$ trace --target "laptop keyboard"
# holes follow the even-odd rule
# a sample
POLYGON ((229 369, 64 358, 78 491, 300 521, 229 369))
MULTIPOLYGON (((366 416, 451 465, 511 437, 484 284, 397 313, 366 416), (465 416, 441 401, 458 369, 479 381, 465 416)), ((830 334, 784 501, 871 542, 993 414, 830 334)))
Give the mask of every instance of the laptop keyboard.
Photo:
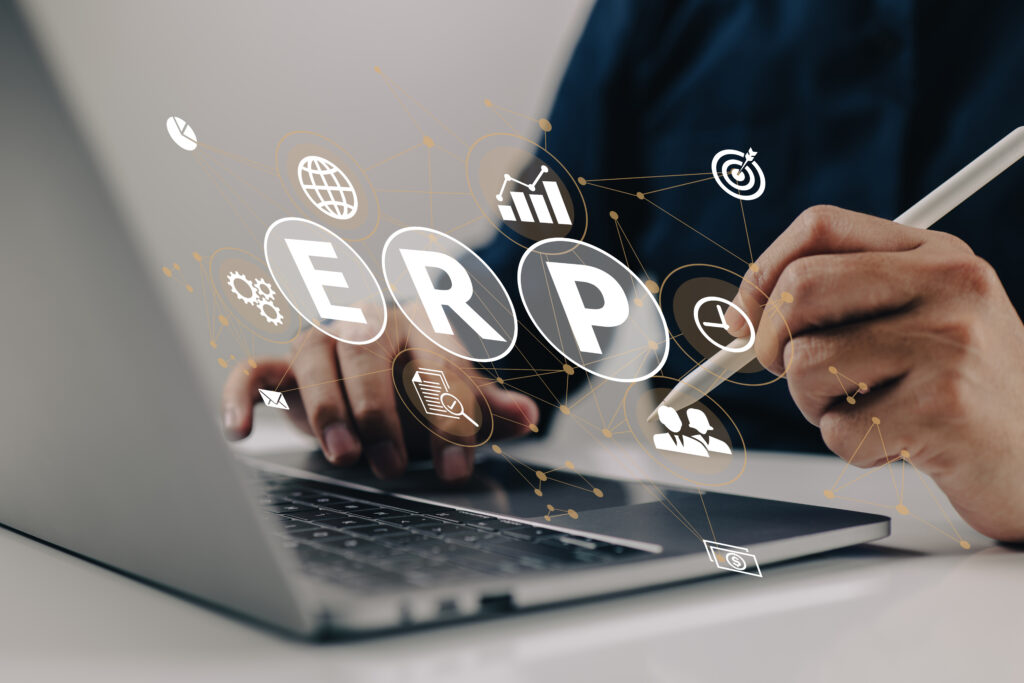
POLYGON ((264 473, 262 477, 265 494, 261 502, 278 524, 283 543, 297 554, 304 572, 354 588, 372 590, 403 586, 426 586, 472 579, 632 561, 653 553, 594 539, 584 535, 567 533, 477 513, 336 486, 264 473))

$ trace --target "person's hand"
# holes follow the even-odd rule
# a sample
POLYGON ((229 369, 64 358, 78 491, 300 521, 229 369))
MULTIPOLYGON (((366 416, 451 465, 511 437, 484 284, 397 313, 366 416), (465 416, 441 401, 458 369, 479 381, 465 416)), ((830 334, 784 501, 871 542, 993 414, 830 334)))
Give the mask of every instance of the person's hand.
MULTIPOLYGON (((229 438, 241 439, 252 431, 253 405, 259 400, 258 389, 278 386, 283 391, 298 389, 287 394, 291 416, 299 426, 317 437, 327 461, 337 465, 352 465, 364 456, 375 474, 382 478, 396 477, 405 471, 410 456, 429 452, 439 478, 452 482, 470 477, 474 463, 474 449, 453 445, 424 430, 416 421, 401 414, 406 412, 395 393, 391 362, 403 349, 411 349, 412 362, 416 362, 416 349, 437 348, 408 322, 399 310, 391 310, 384 335, 375 343, 364 345, 343 344, 312 328, 304 333, 293 343, 291 358, 258 358, 255 368, 236 367, 224 385, 222 404, 224 427, 229 438)), ((450 378, 460 375, 459 369, 470 376, 489 404, 495 417, 493 438, 507 438, 524 435, 539 418, 537 404, 527 396, 500 388, 494 383, 478 375, 469 363, 438 349, 438 354, 448 360, 438 369, 437 355, 431 354, 422 364, 443 371, 450 378)), ((471 397, 460 396, 468 412, 471 397)))
MULTIPOLYGON (((902 226, 885 220, 832 207, 814 207, 804 212, 756 261, 758 269, 748 271, 735 302, 753 318, 759 362, 772 372, 786 374, 793 399, 805 417, 820 428, 826 445, 837 455, 862 467, 873 467, 900 456, 904 448, 916 467, 932 477, 970 526, 993 538, 1010 541, 1024 540, 1024 325, 991 266, 954 235, 902 226), (858 448, 872 417, 879 417, 888 454, 880 454, 877 448, 858 448), (829 366, 869 386, 850 406, 829 366), (760 289, 778 305, 784 292, 793 295, 779 310, 784 316, 764 314, 765 298, 760 289)), ((733 313, 730 328, 746 328, 741 318, 733 313)))

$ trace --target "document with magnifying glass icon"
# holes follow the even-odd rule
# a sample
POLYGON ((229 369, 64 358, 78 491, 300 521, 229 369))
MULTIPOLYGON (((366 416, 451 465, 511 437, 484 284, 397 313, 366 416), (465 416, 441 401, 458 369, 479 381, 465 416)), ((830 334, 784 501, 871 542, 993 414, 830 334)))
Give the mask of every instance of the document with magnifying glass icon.
POLYGON ((460 400, 451 393, 448 381, 443 371, 421 368, 413 376, 411 382, 423 409, 426 414, 457 419, 464 418, 475 426, 480 426, 467 415, 460 400))

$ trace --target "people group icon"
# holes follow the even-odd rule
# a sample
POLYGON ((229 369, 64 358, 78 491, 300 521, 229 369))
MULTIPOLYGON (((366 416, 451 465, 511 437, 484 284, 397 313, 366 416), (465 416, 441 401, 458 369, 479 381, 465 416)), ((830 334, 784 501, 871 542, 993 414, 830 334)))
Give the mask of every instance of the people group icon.
POLYGON ((688 430, 695 431, 692 435, 682 434, 683 426, 679 413, 667 406, 660 406, 657 411, 659 421, 670 431, 663 433, 654 434, 653 441, 655 448, 662 451, 706 457, 710 457, 712 453, 725 454, 732 454, 730 446, 724 440, 708 435, 714 429, 705 413, 698 408, 690 407, 686 412, 688 430))

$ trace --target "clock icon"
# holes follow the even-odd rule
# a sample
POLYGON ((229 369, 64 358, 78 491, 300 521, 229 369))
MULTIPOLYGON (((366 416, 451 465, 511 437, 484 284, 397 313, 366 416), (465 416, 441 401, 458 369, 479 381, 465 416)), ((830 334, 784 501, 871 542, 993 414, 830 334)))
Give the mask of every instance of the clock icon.
POLYGON ((707 296, 698 300, 693 308, 694 321, 698 330, 705 339, 719 349, 734 353, 740 353, 749 350, 755 343, 754 326, 748 315, 739 307, 729 300, 722 297, 712 296, 707 296), (708 330, 720 329, 728 332, 729 327, 725 319, 725 310, 729 308, 733 309, 741 315, 751 333, 746 344, 739 347, 731 347, 727 345, 734 340, 731 335, 725 335, 726 343, 721 343, 712 336, 708 330))

